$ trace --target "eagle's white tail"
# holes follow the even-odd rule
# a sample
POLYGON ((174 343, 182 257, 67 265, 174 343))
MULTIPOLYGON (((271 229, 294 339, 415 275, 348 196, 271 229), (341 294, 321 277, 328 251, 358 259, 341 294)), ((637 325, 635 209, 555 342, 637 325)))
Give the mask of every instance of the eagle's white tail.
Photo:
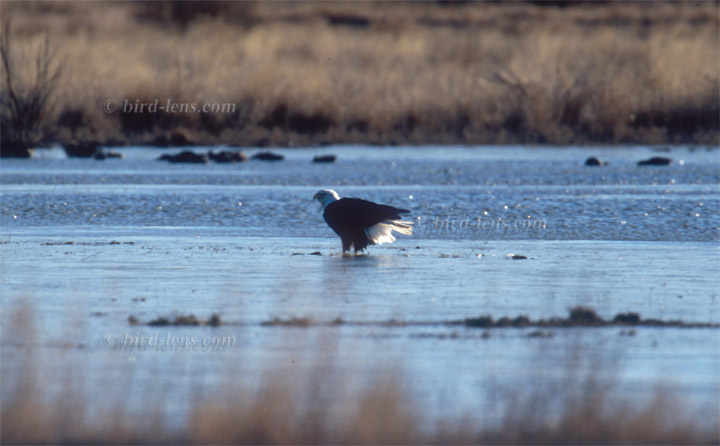
POLYGON ((392 243, 396 240, 392 233, 394 231, 406 235, 411 235, 413 222, 398 220, 387 220, 374 225, 366 229, 366 234, 373 245, 374 244, 392 243))

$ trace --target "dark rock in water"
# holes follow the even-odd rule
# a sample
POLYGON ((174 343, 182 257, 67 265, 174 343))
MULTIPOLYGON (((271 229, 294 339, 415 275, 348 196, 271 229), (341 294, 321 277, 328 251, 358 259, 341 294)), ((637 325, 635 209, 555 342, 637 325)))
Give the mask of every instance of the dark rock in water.
POLYGON ((25 143, 12 141, 2 140, 0 143, 0 158, 30 158, 33 152, 29 145, 25 143))
POLYGON ((315 156, 313 159, 313 163, 334 163, 337 159, 336 155, 324 155, 322 156, 315 156))
POLYGON ((308 255, 321 256, 322 256, 322 253, 318 251, 313 251, 315 252, 312 252, 308 255))
POLYGON ((243 152, 239 151, 223 151, 216 154, 211 151, 208 154, 208 156, 212 161, 220 163, 224 163, 243 162, 247 160, 247 156, 243 152))
POLYGON ((208 163, 209 159, 207 155, 203 154, 197 154, 193 152, 188 151, 184 151, 176 155, 172 155, 166 154, 160 156, 157 160, 166 161, 173 163, 208 163))
POLYGON ((608 164, 595 157, 590 157, 588 158, 587 158, 584 164, 586 166, 602 166, 608 164))
POLYGON ((261 152, 252 156, 252 159, 255 159, 265 161, 280 161, 284 159, 284 156, 270 152, 261 152))
POLYGON ((652 157, 652 158, 645 160, 640 161, 636 164, 639 166, 666 166, 672 164, 672 159, 665 157, 652 157))
POLYGON ((92 158, 96 160, 104 160, 110 158, 123 158, 124 156, 120 153, 113 151, 108 151, 106 152, 99 149, 93 154, 92 158))
POLYGON ((99 150, 100 143, 96 141, 84 141, 77 143, 68 143, 64 145, 64 149, 68 157, 85 158, 89 158, 94 156, 99 150))

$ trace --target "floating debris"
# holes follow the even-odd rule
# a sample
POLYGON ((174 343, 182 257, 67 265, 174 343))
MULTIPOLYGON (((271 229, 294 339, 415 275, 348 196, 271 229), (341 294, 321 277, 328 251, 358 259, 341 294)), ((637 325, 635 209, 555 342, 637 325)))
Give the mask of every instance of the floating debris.
POLYGON ((334 155, 321 155, 323 156, 318 155, 313 158, 313 163, 332 163, 336 162, 338 156, 334 155))
MULTIPOLYGON (((145 325, 150 326, 212 326, 216 327, 221 325, 220 315, 214 313, 207 319, 200 319, 193 315, 182 315, 176 316, 172 319, 165 317, 159 317, 145 324, 145 325)), ((133 315, 128 318, 129 325, 138 325, 138 320, 133 315), (131 318, 135 322, 131 324, 131 318)))
POLYGON ((169 319, 164 317, 158 317, 158 318, 147 323, 148 326, 164 326, 171 325, 171 323, 169 319))
POLYGON ((599 317, 596 313, 594 309, 587 307, 578 306, 580 307, 575 307, 570 310, 570 314, 568 320, 571 324, 576 325, 596 325, 604 323, 603 319, 599 317))
POLYGON ((508 253, 507 258, 514 260, 523 260, 528 259, 528 257, 523 255, 513 254, 509 254, 508 253))
POLYGON ((614 317, 612 322, 618 324, 639 324, 641 320, 639 313, 620 313, 614 317))
POLYGON ((528 339, 529 338, 549 338, 554 336, 554 333, 544 330, 536 330, 527 334, 528 339))
POLYGON ((493 327, 494 323, 492 317, 488 316, 481 316, 483 317, 465 319, 465 325, 469 327, 480 328, 484 328, 493 327))
POLYGON ((216 327, 220 326, 221 324, 220 316, 214 312, 206 322, 206 325, 216 327))
MULTIPOLYGON (((634 336, 636 327, 710 328, 720 329, 720 323, 706 322, 687 322, 676 320, 643 319, 637 312, 618 313, 611 319, 603 319, 591 307, 577 306, 569 309, 567 317, 556 317, 534 320, 525 315, 520 315, 512 318, 505 316, 495 320, 490 314, 458 320, 400 320, 393 318, 386 320, 347 320, 339 316, 331 320, 320 321, 307 317, 292 316, 285 318, 277 317, 261 322, 259 326, 274 327, 298 327, 302 328, 352 326, 398 328, 407 327, 425 327, 462 326, 473 329, 478 328, 483 329, 482 338, 490 338, 490 329, 507 328, 533 328, 537 330, 528 332, 527 337, 550 337, 554 334, 546 330, 553 328, 581 327, 588 328, 623 327, 621 335, 634 336)), ((189 325, 220 326, 220 316, 214 313, 209 319, 203 320, 191 315, 172 318, 161 317, 142 325, 158 326, 189 325)), ((138 325, 138 319, 131 315, 128 319, 129 325, 138 325)), ((238 322, 225 322, 224 325, 245 325, 238 322)))
POLYGON ((398 327, 403 327, 408 325, 408 321, 399 321, 393 318, 388 321, 382 322, 381 325, 384 326, 398 327))
POLYGON ((496 326, 503 327, 523 327, 527 326, 531 324, 531 322, 529 318, 525 316, 519 316, 512 319, 508 318, 509 317, 504 317, 500 319, 496 322, 496 326))
POLYGON ((495 321, 489 316, 484 316, 477 318, 467 318, 461 321, 450 322, 450 324, 459 324, 474 328, 525 327, 578 327, 636 326, 671 327, 702 328, 720 328, 720 324, 714 323, 695 323, 676 320, 665 321, 656 319, 644 319, 637 313, 620 313, 610 320, 605 320, 598 315, 593 308, 578 306, 570 309, 567 318, 556 318, 532 320, 525 316, 519 316, 513 319, 505 317, 495 321))
POLYGON ((43 246, 49 246, 72 245, 94 246, 117 245, 134 245, 134 242, 130 241, 126 242, 113 241, 107 242, 83 242, 65 241, 63 242, 45 242, 40 244, 43 246))
POLYGON ((312 319, 306 317, 304 318, 293 317, 288 319, 282 319, 276 317, 269 321, 265 321, 260 324, 263 326, 284 326, 307 327, 313 325, 312 319))

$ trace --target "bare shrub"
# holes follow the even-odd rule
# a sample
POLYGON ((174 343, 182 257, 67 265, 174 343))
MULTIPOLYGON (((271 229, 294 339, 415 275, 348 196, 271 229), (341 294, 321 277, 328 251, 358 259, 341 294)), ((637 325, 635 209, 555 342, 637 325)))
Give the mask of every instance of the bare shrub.
POLYGON ((0 155, 5 156, 22 156, 27 153, 30 148, 42 140, 41 131, 43 123, 49 112, 51 98, 58 85, 62 69, 62 65, 55 62, 55 54, 50 46, 48 33, 46 33, 44 41, 38 49, 35 60, 35 69, 34 76, 24 76, 17 62, 16 54, 12 51, 10 27, 6 22, 0 45, 0 55, 2 62, 4 84, 0 101, 2 110, 0 122, 0 129, 2 136, 0 155))

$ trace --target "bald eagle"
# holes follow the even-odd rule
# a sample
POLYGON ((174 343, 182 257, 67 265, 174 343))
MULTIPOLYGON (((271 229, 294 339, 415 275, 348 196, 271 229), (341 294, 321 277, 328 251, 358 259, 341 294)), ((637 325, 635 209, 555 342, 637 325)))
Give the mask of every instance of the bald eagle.
POLYGON ((395 242, 393 231, 407 235, 412 235, 412 222, 403 221, 400 214, 409 213, 409 210, 396 208, 388 205, 384 205, 357 198, 340 198, 334 190, 320 190, 313 196, 323 207, 323 216, 328 225, 341 237, 343 253, 347 252, 353 247, 355 253, 362 251, 369 245, 395 242))

